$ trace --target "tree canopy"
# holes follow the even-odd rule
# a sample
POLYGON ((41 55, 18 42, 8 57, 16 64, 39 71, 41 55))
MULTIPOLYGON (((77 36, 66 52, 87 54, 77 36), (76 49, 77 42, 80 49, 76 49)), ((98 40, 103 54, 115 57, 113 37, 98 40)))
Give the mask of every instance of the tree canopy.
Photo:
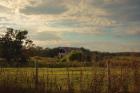
POLYGON ((0 54, 1 58, 3 58, 8 62, 10 63, 15 62, 22 63, 22 64, 27 62, 29 59, 29 53, 30 55, 29 51, 31 46, 33 46, 33 42, 29 39, 27 38, 28 32, 29 31, 23 30, 24 31, 20 30, 15 30, 11 28, 7 28, 7 32, 4 35, 0 36, 0 54))

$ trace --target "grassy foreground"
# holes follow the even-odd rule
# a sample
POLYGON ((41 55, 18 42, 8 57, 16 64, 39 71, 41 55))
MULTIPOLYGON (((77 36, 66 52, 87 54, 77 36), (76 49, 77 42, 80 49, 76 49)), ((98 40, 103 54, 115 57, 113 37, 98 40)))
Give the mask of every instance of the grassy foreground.
POLYGON ((74 68, 37 68, 39 69, 31 68, 1 68, 0 71, 0 93, 139 93, 140 86, 140 72, 139 68, 121 67, 112 68, 112 67, 85 67, 76 67, 74 68))

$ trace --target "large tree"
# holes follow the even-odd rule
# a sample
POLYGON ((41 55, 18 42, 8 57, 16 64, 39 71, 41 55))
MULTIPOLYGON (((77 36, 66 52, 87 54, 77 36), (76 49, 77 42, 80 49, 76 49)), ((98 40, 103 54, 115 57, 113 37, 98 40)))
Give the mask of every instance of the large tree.
POLYGON ((22 64, 27 62, 29 58, 29 52, 30 48, 33 44, 33 42, 27 38, 28 31, 24 30, 23 31, 19 30, 15 30, 11 28, 7 28, 7 32, 3 35, 0 38, 0 47, 1 57, 7 60, 7 62, 15 62, 22 63, 22 64))

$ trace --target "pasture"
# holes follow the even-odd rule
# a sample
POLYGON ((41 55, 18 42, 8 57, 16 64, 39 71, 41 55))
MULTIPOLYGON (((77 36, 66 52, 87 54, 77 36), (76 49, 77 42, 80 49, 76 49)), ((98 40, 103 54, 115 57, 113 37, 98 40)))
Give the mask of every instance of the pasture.
POLYGON ((122 66, 117 67, 113 67, 109 66, 103 67, 94 66, 92 67, 85 67, 57 68, 1 68, 0 71, 0 93, 139 93, 140 86, 140 69, 136 67, 120 67, 122 66))

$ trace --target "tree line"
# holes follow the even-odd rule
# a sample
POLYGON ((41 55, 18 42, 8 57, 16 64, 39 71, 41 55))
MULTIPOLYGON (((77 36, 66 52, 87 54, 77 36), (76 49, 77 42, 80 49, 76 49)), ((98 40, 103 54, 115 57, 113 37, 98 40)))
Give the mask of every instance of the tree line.
MULTIPOLYGON (((7 31, 3 34, 0 37, 0 59, 2 59, 9 64, 25 64, 29 62, 31 57, 34 56, 48 57, 57 58, 59 57, 59 52, 60 54, 61 49, 60 47, 54 48, 43 48, 39 46, 35 46, 33 43, 33 41, 28 38, 28 31, 26 30, 16 30, 12 28, 7 28, 7 31)), ((90 61, 91 59, 91 55, 89 50, 83 48, 79 48, 79 49, 67 47, 67 49, 71 49, 71 51, 69 51, 64 55, 69 55, 69 59, 73 61, 90 61)), ((66 60, 65 57, 61 60, 63 61, 66 60)))
POLYGON ((105 52, 91 51, 87 49, 83 48, 62 47, 50 48, 43 48, 39 46, 35 46, 33 43, 33 41, 28 38, 28 31, 26 30, 16 30, 12 28, 7 28, 7 30, 4 34, 0 36, 0 60, 3 59, 9 64, 13 64, 14 63, 18 65, 19 64, 25 64, 29 62, 31 57, 36 56, 44 57, 59 58, 61 62, 70 61, 85 62, 89 62, 93 61, 98 62, 105 59, 117 56, 132 56, 130 55, 136 56, 140 56, 140 53, 132 52, 127 52, 113 53, 105 52), (62 49, 67 50, 67 52, 60 58, 59 55, 61 51, 62 53, 62 49))

